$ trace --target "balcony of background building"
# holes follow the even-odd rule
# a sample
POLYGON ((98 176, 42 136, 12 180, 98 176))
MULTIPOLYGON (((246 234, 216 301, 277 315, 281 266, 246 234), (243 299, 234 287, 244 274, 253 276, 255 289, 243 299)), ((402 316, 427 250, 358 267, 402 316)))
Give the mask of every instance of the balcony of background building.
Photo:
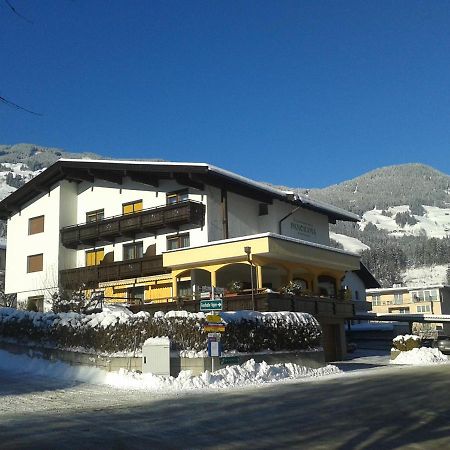
POLYGON ((181 225, 203 226, 205 217, 205 205, 199 202, 188 200, 183 202, 151 208, 128 214, 109 217, 98 221, 68 226, 61 229, 61 242, 65 247, 75 249, 81 246, 93 246, 100 242, 104 243, 113 242, 117 238, 123 236, 133 238, 139 233, 147 232, 154 233, 161 229, 168 228, 178 229, 181 225))
POLYGON ((83 288, 88 289, 96 287, 98 283, 161 274, 170 272, 170 270, 164 268, 161 254, 130 260, 107 263, 103 262, 98 265, 65 270, 60 271, 60 284, 63 288, 76 290, 83 288))

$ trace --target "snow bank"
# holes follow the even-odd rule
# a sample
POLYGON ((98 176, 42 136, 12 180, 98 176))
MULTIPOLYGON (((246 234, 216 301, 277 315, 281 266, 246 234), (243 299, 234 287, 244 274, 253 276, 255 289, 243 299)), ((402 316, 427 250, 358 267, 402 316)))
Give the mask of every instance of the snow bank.
POLYGON ((435 348, 419 347, 421 348, 415 348, 409 351, 402 352, 394 359, 390 361, 390 364, 403 365, 427 365, 440 364, 448 362, 448 357, 442 353, 439 349, 435 348))
POLYGON ((202 389, 222 389, 245 386, 258 385, 291 379, 312 378, 342 373, 340 369, 332 365, 316 369, 308 368, 291 363, 270 365, 264 362, 260 363, 250 360, 241 366, 229 366, 212 373, 207 371, 198 376, 192 376, 190 371, 181 372, 178 377, 160 376, 127 371, 122 369, 118 372, 107 372, 97 368, 82 366, 73 366, 63 363, 28 357, 23 355, 16 355, 0 350, 0 369, 15 373, 27 373, 47 377, 63 379, 69 381, 80 381, 95 384, 108 385, 117 388, 131 390, 164 391, 169 392, 202 389))

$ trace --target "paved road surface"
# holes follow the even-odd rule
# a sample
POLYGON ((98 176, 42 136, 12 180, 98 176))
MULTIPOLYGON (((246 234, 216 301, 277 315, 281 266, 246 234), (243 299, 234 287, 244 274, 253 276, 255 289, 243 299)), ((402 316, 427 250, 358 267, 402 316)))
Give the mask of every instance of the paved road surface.
POLYGON ((63 382, 27 376, 15 377, 0 371, 0 449, 166 449, 232 449, 236 448, 271 449, 285 448, 308 449, 441 449, 450 448, 450 365, 417 368, 411 367, 376 367, 380 361, 367 359, 344 364, 346 375, 305 382, 296 381, 257 388, 167 396, 138 392, 128 392, 89 384, 67 385, 63 382), (370 368, 361 371, 363 364, 370 368))

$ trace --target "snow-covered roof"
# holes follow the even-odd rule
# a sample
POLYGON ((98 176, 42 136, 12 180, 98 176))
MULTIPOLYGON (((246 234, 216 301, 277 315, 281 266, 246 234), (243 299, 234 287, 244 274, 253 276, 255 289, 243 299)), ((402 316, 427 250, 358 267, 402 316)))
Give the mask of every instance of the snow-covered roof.
POLYGON ((320 202, 303 195, 296 194, 291 191, 285 191, 251 179, 207 163, 125 160, 64 159, 60 159, 55 163, 9 196, 0 203, 0 216, 5 218, 13 212, 19 210, 22 205, 40 193, 43 189, 47 189, 61 179, 72 179, 77 180, 95 178, 111 180, 132 174, 139 177, 139 181, 145 182, 147 176, 150 181, 169 175, 167 174, 183 177, 181 183, 200 187, 204 184, 222 187, 248 197, 257 199, 263 202, 270 203, 275 199, 283 201, 328 215, 330 221, 342 220, 355 222, 359 220, 359 216, 337 207, 320 202))
POLYGON ((424 284, 419 286, 401 286, 397 287, 385 288, 367 289, 365 293, 372 294, 378 294, 398 292, 406 292, 419 290, 438 289, 446 288, 450 287, 450 285, 443 284, 439 284, 429 285, 424 284))

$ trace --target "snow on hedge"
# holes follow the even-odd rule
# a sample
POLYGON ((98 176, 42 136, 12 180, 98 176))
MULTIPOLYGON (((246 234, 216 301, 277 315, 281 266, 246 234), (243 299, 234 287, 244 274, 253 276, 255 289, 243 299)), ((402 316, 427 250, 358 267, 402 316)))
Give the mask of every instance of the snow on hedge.
POLYGON ((448 362, 448 357, 441 352, 438 348, 433 348, 421 347, 406 351, 400 352, 398 356, 394 359, 390 361, 391 364, 402 365, 427 365, 440 364, 448 362))
POLYGON ((16 355, 0 350, 0 369, 15 373, 28 373, 40 376, 106 385, 122 389, 126 389, 167 392, 202 389, 223 389, 240 386, 258 385, 291 379, 313 378, 341 373, 340 369, 332 365, 316 369, 308 368, 291 363, 270 365, 264 362, 260 363, 250 360, 240 366, 229 366, 212 373, 207 371, 197 376, 192 376, 190 371, 182 371, 177 378, 169 376, 160 376, 127 371, 122 369, 118 372, 107 372, 95 367, 79 366, 73 366, 60 362, 51 362, 43 359, 33 358, 23 355, 16 355))
MULTIPOLYGON (((206 315, 202 313, 192 313, 185 311, 158 312, 152 317, 147 311, 134 314, 126 308, 119 306, 107 306, 100 312, 87 315, 73 312, 67 313, 43 313, 19 310, 12 308, 0 308, 0 336, 19 340, 28 339, 36 343, 80 350, 105 353, 132 352, 139 350, 146 339, 161 336, 170 336, 172 350, 194 351, 199 352, 206 348, 207 335, 203 326, 206 322, 206 315)), ((262 313, 251 311, 221 312, 223 322, 227 324, 222 341, 225 350, 234 350, 242 352, 254 352, 268 349, 276 351, 281 350, 295 350, 315 348, 320 345, 321 329, 316 319, 307 313, 285 312, 262 313)))

